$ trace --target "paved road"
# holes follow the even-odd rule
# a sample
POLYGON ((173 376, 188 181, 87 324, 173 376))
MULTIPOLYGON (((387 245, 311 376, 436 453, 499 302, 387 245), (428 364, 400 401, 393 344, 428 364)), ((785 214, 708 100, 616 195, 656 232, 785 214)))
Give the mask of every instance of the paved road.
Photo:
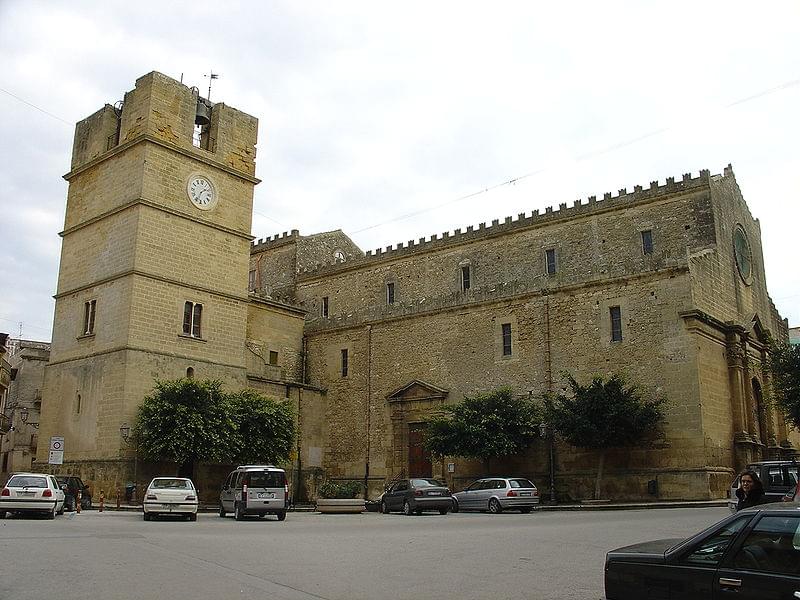
POLYGON ((542 512, 528 515, 434 514, 410 517, 369 513, 358 515, 321 515, 314 513, 290 513, 284 523, 257 519, 243 522, 202 513, 196 523, 180 521, 143 522, 139 513, 84 511, 81 515, 68 514, 53 521, 29 518, 0 520, 0 599, 39 600, 51 597, 61 600, 144 600, 160 598, 215 599, 350 600, 398 597, 465 600, 490 598, 593 599, 603 598, 603 559, 609 549, 647 539, 686 536, 729 514, 725 508, 691 508, 685 509, 584 512, 542 512))

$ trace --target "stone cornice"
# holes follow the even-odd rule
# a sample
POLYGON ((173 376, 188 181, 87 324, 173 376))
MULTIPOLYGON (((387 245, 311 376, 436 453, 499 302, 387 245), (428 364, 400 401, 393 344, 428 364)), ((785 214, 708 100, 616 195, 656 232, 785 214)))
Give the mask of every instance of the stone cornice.
POLYGON ((225 367, 246 370, 245 364, 236 364, 198 358, 197 357, 174 352, 156 351, 155 350, 131 345, 120 345, 108 349, 86 354, 82 354, 77 357, 65 359, 57 361, 52 361, 46 366, 50 367, 56 365, 80 361, 100 356, 127 351, 146 353, 150 355, 156 355, 185 360, 212 365, 216 367, 225 367))

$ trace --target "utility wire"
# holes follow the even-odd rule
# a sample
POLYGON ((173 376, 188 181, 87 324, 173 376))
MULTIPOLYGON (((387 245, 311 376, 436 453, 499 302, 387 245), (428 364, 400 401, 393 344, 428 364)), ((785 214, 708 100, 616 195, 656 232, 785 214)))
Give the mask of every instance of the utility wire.
POLYGON ((29 106, 53 118, 66 124, 71 127, 74 124, 54 114, 49 112, 34 104, 20 97, 5 89, 1 88, 0 87, 0 91, 29 106))

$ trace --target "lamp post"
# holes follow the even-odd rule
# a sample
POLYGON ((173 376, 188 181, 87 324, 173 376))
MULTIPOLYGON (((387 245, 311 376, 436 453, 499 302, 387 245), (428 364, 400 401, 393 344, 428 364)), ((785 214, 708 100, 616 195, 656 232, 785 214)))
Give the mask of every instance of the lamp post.
POLYGON ((554 441, 554 433, 552 428, 547 423, 543 422, 540 425, 540 437, 547 437, 548 443, 549 465, 549 498, 550 502, 556 504, 555 479, 554 441))
POLYGON ((20 419, 23 423, 32 427, 38 429, 40 423, 34 422, 28 423, 29 415, 29 411, 27 407, 23 407, 20 411, 20 419))
MULTIPOLYGON (((137 490, 138 482, 137 478, 138 456, 138 439, 134 439, 135 443, 134 452, 134 462, 133 485, 131 500, 134 505, 137 504, 137 490)), ((127 446, 131 439, 131 428, 127 423, 123 423, 119 429, 121 437, 126 445, 127 446)), ((135 433, 133 437, 135 438, 135 433)))

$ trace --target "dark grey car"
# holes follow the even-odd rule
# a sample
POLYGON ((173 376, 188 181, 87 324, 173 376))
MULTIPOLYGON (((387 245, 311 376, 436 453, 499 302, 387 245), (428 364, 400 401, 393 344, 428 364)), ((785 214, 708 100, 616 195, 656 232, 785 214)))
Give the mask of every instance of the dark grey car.
POLYGON ((391 485, 381 497, 380 509, 382 513, 386 514, 393 511, 402 511, 405 515, 420 514, 426 510, 436 510, 443 515, 447 514, 452 508, 452 499, 450 491, 447 487, 435 479, 423 478, 401 479, 391 485))

